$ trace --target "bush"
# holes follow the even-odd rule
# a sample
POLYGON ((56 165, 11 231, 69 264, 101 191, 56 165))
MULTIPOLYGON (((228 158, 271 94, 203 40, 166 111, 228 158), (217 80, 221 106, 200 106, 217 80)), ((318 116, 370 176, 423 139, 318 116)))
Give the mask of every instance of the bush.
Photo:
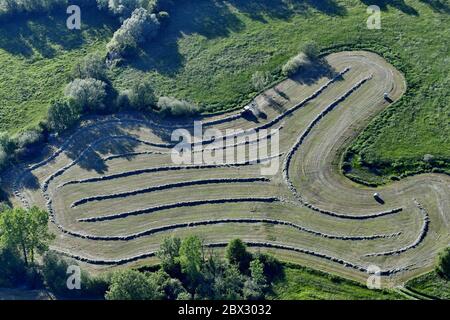
POLYGON ((8 248, 2 248, 0 251, 0 287, 15 287, 22 284, 26 280, 26 276, 27 272, 24 262, 20 257, 20 254, 12 249, 8 248))
POLYGON ((133 109, 140 111, 153 111, 157 103, 151 83, 147 80, 139 81, 135 82, 128 94, 129 105, 133 109))
POLYGON ((15 142, 14 141, 6 132, 2 132, 1 134, 0 132, 0 170, 6 169, 5 168, 11 159, 11 155, 15 152, 16 146, 15 142))
POLYGON ((252 75, 252 83, 255 90, 259 92, 260 91, 264 89, 268 84, 270 80, 270 73, 266 72, 258 71, 252 75))
POLYGON ((282 68, 282 74, 285 76, 290 77, 299 72, 301 68, 307 64, 309 62, 305 54, 301 53, 294 57, 288 60, 288 61, 282 68))
POLYGON ((39 152, 41 148, 40 147, 43 142, 44 142, 45 138, 42 129, 36 129, 32 130, 29 130, 22 133, 16 137, 16 148, 17 148, 15 152, 17 157, 20 158, 29 157, 33 156, 39 152))
POLYGON ((77 123, 81 115, 81 110, 73 100, 66 101, 64 100, 60 100, 52 103, 48 111, 47 118, 48 128, 58 133, 60 133, 68 129, 77 123))
POLYGON ((441 252, 438 257, 437 270, 438 274, 447 279, 450 279, 450 247, 448 247, 441 252))
POLYGON ((244 272, 248 270, 252 256, 247 250, 247 248, 245 244, 242 240, 238 239, 234 239, 227 245, 226 250, 226 257, 228 261, 231 265, 236 265, 240 270, 244 272))
POLYGON ((160 26, 160 24, 155 14, 151 14, 146 10, 142 8, 134 10, 130 18, 126 19, 122 25, 114 34, 112 40, 107 44, 108 58, 111 61, 118 60, 128 55, 132 55, 138 47, 138 45, 156 36, 160 26))
POLYGON ((122 20, 130 16, 135 9, 143 7, 145 3, 148 3, 148 0, 97 0, 97 4, 98 8, 103 10, 107 10, 111 13, 121 18, 122 20))
POLYGON ((118 271, 113 274, 110 287, 105 296, 106 300, 153 300, 162 299, 164 296, 162 289, 157 287, 157 282, 152 279, 145 274, 135 270, 128 269, 126 270, 118 271))
POLYGON ((104 81, 107 79, 106 72, 106 67, 105 63, 104 58, 97 53, 93 53, 86 56, 79 62, 75 66, 72 71, 73 78, 78 78, 82 79, 91 78, 104 81))
POLYGON ((70 290, 67 285, 67 281, 70 274, 67 273, 69 265, 76 265, 76 262, 69 262, 53 252, 49 252, 44 256, 42 270, 43 277, 46 284, 52 293, 61 298, 103 298, 107 290, 109 283, 108 277, 92 277, 86 272, 82 271, 81 274, 80 284, 81 288, 70 290))
POLYGON ((307 42, 300 47, 300 52, 304 53, 306 57, 312 61, 316 60, 319 58, 320 52, 316 43, 314 42, 307 42))
POLYGON ((74 104, 74 107, 83 112, 91 112, 104 111, 105 107, 104 103, 107 97, 106 90, 106 84, 102 81, 90 78, 86 79, 76 79, 67 85, 65 92, 66 97, 74 104))
POLYGON ((162 115, 167 116, 181 117, 184 116, 192 116, 198 114, 200 111, 198 107, 186 101, 182 100, 178 100, 174 98, 170 97, 160 97, 157 104, 159 110, 162 115))

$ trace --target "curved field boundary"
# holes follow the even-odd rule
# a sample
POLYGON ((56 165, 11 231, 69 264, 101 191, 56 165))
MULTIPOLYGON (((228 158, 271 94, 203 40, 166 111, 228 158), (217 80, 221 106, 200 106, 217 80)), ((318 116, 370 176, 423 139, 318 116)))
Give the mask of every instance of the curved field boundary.
POLYGON ((382 239, 391 238, 399 236, 401 232, 389 234, 361 235, 350 236, 329 234, 313 230, 291 222, 282 220, 258 218, 228 218, 230 219, 207 220, 181 223, 162 226, 127 235, 111 236, 100 236, 75 232, 67 230, 65 230, 65 233, 86 239, 98 241, 128 241, 143 237, 174 230, 202 226, 226 224, 268 224, 286 226, 291 227, 299 231, 330 239, 350 241, 356 241, 382 239))
POLYGON ((337 107, 340 103, 344 101, 353 93, 363 85, 363 84, 372 79, 372 75, 361 80, 354 85, 345 93, 329 105, 313 120, 299 137, 288 153, 284 161, 283 168, 283 178, 288 187, 296 199, 301 203, 314 211, 331 216, 339 218, 361 220, 375 218, 400 212, 404 208, 395 208, 390 210, 368 214, 363 215, 349 214, 344 214, 322 209, 311 204, 304 200, 290 179, 290 173, 289 171, 291 162, 295 154, 300 148, 314 127, 319 123, 322 118, 337 107))
POLYGON ((396 250, 387 251, 383 252, 366 254, 365 256, 386 256, 395 255, 399 254, 416 247, 424 240, 429 229, 430 218, 427 212, 421 204, 415 199, 414 200, 415 204, 418 208, 422 215, 422 221, 423 221, 421 229, 418 236, 415 240, 414 242, 409 245, 396 250))
POLYGON ((102 157, 102 160, 105 161, 110 161, 115 159, 131 157, 142 155, 153 155, 158 154, 156 155, 168 154, 163 152, 149 151, 143 151, 141 152, 131 152, 116 154, 104 157, 102 157))
POLYGON ((242 198, 226 198, 218 199, 202 200, 198 200, 182 202, 174 203, 151 207, 143 209, 130 211, 97 217, 81 218, 76 221, 83 222, 94 222, 107 221, 125 218, 130 216, 134 216, 156 212, 170 209, 188 207, 192 207, 196 206, 214 204, 235 203, 252 202, 269 203, 278 202, 282 200, 276 197, 275 197, 246 197, 242 198))
MULTIPOLYGON (((28 201, 26 199, 19 191, 19 183, 28 171, 30 172, 49 163, 66 150, 68 146, 72 143, 76 136, 93 128, 98 128, 103 125, 113 124, 136 123, 145 124, 148 126, 154 126, 168 128, 182 128, 186 125, 170 125, 164 126, 148 120, 130 119, 116 119, 112 120, 108 120, 83 127, 79 129, 68 138, 52 155, 38 163, 27 167, 26 169, 22 169, 24 172, 13 182, 13 194, 23 203, 25 207, 29 207, 28 201)), ((333 83, 341 79, 343 75, 350 71, 351 67, 347 67, 338 73, 335 77, 330 80, 311 95, 293 107, 281 114, 271 121, 258 127, 251 129, 256 131, 270 127, 282 119, 305 105, 310 101, 316 98, 333 83)), ((232 121, 240 117, 240 115, 231 115, 221 120, 221 123, 228 121, 232 121)), ((209 126, 218 123, 219 120, 212 120, 203 124, 203 126, 209 126)), ((175 145, 163 144, 154 144, 150 142, 142 142, 158 146, 166 147, 175 145)), ((221 136, 222 139, 227 138, 227 136, 221 136)), ((209 143, 215 141, 212 138, 209 143)), ((43 187, 46 189, 48 185, 43 187)), ((230 136, 237 136, 235 135, 227 135, 230 136)))
POLYGON ((149 193, 157 191, 167 190, 180 188, 190 186, 194 186, 214 184, 225 184, 240 183, 263 182, 270 182, 270 179, 263 177, 258 178, 228 178, 208 179, 185 181, 180 182, 154 186, 130 191, 120 193, 99 195, 80 199, 72 203, 71 206, 73 208, 86 203, 111 199, 124 198, 137 195, 149 193))
MULTIPOLYGON (((302 248, 274 243, 266 242, 244 241, 248 247, 276 249, 294 252, 301 253, 334 262, 346 267, 354 269, 361 272, 368 273, 368 267, 352 263, 345 260, 322 253, 302 248)), ((157 251, 152 251, 129 257, 120 259, 113 259, 109 260, 103 259, 94 259, 77 255, 58 249, 51 249, 54 251, 74 259, 91 264, 98 265, 121 265, 156 256, 157 251)), ((409 270, 412 266, 403 266, 403 267, 381 270, 379 275, 388 276, 401 272, 409 270)), ((211 248, 224 248, 229 244, 225 242, 218 242, 216 243, 211 243, 204 245, 211 248)))
POLYGON ((226 164, 216 164, 176 166, 167 166, 147 168, 128 171, 122 172, 116 174, 106 175, 98 177, 75 180, 68 181, 58 186, 58 189, 68 185, 77 184, 91 183, 110 180, 149 173, 168 171, 190 170, 201 169, 212 169, 217 168, 236 167, 259 164, 264 163, 272 159, 280 157, 284 154, 280 152, 280 154, 273 156, 242 162, 244 163, 226 164))

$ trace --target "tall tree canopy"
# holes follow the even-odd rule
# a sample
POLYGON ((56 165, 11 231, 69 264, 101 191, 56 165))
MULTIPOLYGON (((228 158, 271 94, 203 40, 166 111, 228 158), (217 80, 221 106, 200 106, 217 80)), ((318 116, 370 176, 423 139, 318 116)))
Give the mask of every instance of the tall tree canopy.
POLYGON ((47 212, 36 207, 27 210, 20 208, 8 209, 0 214, 0 242, 2 246, 13 249, 18 250, 22 253, 26 265, 34 262, 36 252, 41 254, 48 250, 49 243, 54 239, 54 235, 49 232, 48 227, 48 222, 49 218, 47 212))

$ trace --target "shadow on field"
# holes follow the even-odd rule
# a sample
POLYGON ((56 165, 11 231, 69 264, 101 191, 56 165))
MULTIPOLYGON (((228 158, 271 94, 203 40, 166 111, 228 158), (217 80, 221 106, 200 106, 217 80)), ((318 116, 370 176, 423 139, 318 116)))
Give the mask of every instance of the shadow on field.
MULTIPOLYGON (((361 0, 361 2, 368 6, 375 5, 379 6, 382 11, 386 11, 387 10, 389 6, 401 11, 406 14, 410 15, 417 16, 419 15, 418 11, 411 6, 406 3, 405 0, 361 0)), ((427 2, 430 0, 425 0, 422 2, 427 2)))
POLYGON ((37 53, 46 58, 52 58, 57 54, 55 46, 61 47, 64 50, 68 50, 80 48, 85 42, 85 36, 103 37, 110 36, 113 30, 118 26, 114 19, 109 18, 92 10, 87 10, 83 11, 82 21, 83 25, 81 31, 77 30, 69 30, 66 25, 67 16, 65 9, 56 11, 50 15, 25 17, 12 17, 5 21, 0 20, 0 47, 11 54, 20 55, 29 58, 33 56, 37 53))
POLYGON ((185 60, 179 51, 178 41, 187 35, 197 34, 208 39, 214 39, 228 36, 232 33, 241 31, 246 26, 235 13, 236 9, 253 19, 265 23, 267 18, 288 20, 295 14, 300 14, 308 9, 312 8, 328 15, 346 15, 346 9, 333 0, 261 0, 257 1, 239 0, 188 0, 180 2, 168 9, 170 16, 168 24, 158 38, 148 43, 143 49, 138 59, 128 62, 132 67, 144 71, 154 70, 169 76, 175 75, 185 64, 185 60))
POLYGON ((293 80, 301 84, 310 85, 315 83, 322 78, 326 77, 330 79, 336 76, 338 72, 330 65, 328 63, 325 59, 320 59, 309 63, 302 67, 300 71, 291 78, 293 80))
POLYGON ((440 13, 445 13, 450 14, 450 5, 448 1, 449 0, 419 0, 419 1, 428 5, 434 10, 440 13))

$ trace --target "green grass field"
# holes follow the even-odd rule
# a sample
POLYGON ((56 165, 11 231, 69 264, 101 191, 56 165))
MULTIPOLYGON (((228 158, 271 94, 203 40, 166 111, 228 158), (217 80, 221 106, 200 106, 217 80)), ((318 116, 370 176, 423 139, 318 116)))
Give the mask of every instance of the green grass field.
POLYGON ((81 31, 69 31, 65 25, 65 16, 47 16, 25 20, 15 20, 1 25, 0 30, 0 99, 0 131, 7 131, 13 133, 34 126, 45 117, 47 109, 51 100, 62 96, 63 89, 69 80, 71 70, 74 64, 89 52, 104 51, 107 39, 112 33, 115 27, 112 20, 100 17, 95 17, 86 13, 83 17, 84 27, 81 31))
MULTIPOLYGON (((138 58, 109 73, 116 88, 127 88, 133 79, 147 77, 152 81, 158 94, 188 99, 205 107, 210 112, 226 110, 242 105, 255 94, 250 81, 251 75, 258 70, 271 71, 274 81, 280 77, 279 68, 288 58, 296 53, 300 44, 308 40, 316 40, 321 48, 333 51, 362 48, 379 52, 405 74, 409 88, 405 97, 378 117, 352 146, 365 162, 379 168, 378 174, 390 175, 415 170, 421 166, 425 154, 432 154, 438 162, 435 166, 448 168, 450 155, 450 117, 448 88, 450 83, 448 56, 449 24, 450 7, 445 1, 413 0, 407 2, 378 0, 280 1, 248 1, 240 0, 218 1, 184 1, 171 11, 170 23, 159 39, 148 44, 138 58), (382 30, 368 30, 366 26, 367 16, 366 9, 369 4, 378 4, 382 9, 382 30)), ((15 132, 37 123, 44 115, 51 99, 60 96, 72 65, 86 53, 97 50, 102 51, 116 26, 104 17, 83 15, 84 27, 82 33, 65 30, 65 13, 58 17, 46 17, 3 24, 0 29, 0 112, 0 130, 15 132)), ((356 169, 353 173, 367 180, 372 178, 358 161, 353 161, 356 169)))
POLYGON ((340 277, 325 273, 320 272, 312 269, 296 266, 294 267, 285 267, 285 279, 277 282, 274 287, 272 299, 291 300, 374 300, 378 299, 389 300, 398 300, 405 299, 405 297, 395 292, 386 290, 371 290, 359 283, 348 280, 340 277))
POLYGON ((446 280, 438 275, 436 272, 431 272, 413 279, 407 282, 406 287, 417 292, 431 297, 435 297, 441 299, 450 299, 450 281, 446 280))

